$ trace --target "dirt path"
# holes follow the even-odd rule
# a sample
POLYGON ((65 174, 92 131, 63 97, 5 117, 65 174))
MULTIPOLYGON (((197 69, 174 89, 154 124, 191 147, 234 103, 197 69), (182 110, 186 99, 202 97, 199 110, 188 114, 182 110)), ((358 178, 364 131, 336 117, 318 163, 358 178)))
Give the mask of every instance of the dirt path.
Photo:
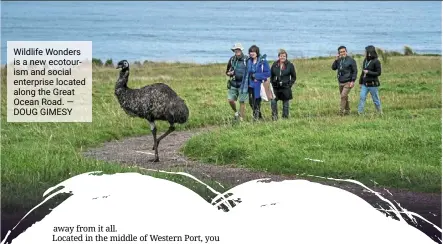
MULTIPOLYGON (((178 170, 189 173, 202 180, 215 180, 225 186, 231 186, 238 185, 245 182, 261 178, 270 178, 274 180, 295 179, 301 177, 293 176, 287 176, 271 174, 264 172, 258 172, 248 169, 234 167, 205 164, 190 160, 183 156, 179 151, 186 141, 196 134, 210 130, 210 128, 206 128, 190 131, 174 132, 161 141, 159 149, 160 162, 156 163, 152 163, 153 155, 152 147, 153 143, 152 136, 148 134, 144 136, 128 138, 120 141, 113 141, 105 143, 100 147, 91 149, 84 152, 84 156, 106 161, 122 163, 126 165, 136 165, 145 168, 159 170, 176 171, 178 170)), ((384 197, 392 201, 394 200, 399 203, 401 207, 420 215, 441 228, 441 222, 442 195, 440 194, 411 192, 402 190, 379 188, 372 186, 367 186, 380 193, 384 197)), ((327 181, 321 180, 321 183, 338 187, 349 191, 361 197, 374 206, 381 204, 386 205, 377 197, 373 194, 352 183, 338 183, 334 181, 327 181)), ((437 235, 441 240, 441 235, 435 228, 428 224, 424 223, 418 223, 422 225, 420 229, 431 237, 437 235)))

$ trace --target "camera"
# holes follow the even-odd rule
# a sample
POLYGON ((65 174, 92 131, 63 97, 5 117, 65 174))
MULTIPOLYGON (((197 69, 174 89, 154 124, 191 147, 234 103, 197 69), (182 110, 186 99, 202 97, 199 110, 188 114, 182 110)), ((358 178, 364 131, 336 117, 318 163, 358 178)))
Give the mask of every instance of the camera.
POLYGON ((275 76, 274 81, 278 86, 282 86, 283 84, 280 77, 279 76, 275 76))
POLYGON ((231 67, 228 72, 230 73, 231 72, 233 73, 229 76, 231 77, 235 76, 235 70, 231 67))

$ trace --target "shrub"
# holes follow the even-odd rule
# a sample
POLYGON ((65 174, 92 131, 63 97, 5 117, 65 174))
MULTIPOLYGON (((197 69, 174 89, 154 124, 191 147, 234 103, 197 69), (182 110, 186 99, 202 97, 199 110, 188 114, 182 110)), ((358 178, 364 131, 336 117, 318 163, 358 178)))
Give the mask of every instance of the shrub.
POLYGON ((380 48, 376 48, 376 51, 379 57, 381 57, 381 58, 383 62, 384 63, 388 63, 388 53, 384 51, 384 50, 380 48))
POLYGON ((103 62, 99 59, 95 58, 92 58, 92 64, 96 66, 101 66, 99 67, 103 66, 103 62))
POLYGON ((397 51, 385 51, 385 53, 389 56, 402 56, 403 54, 397 51))
POLYGON ((404 55, 408 56, 409 55, 414 55, 414 53, 411 47, 407 46, 404 46, 404 55))
POLYGON ((113 67, 114 65, 112 59, 108 59, 107 61, 106 59, 105 66, 106 67, 113 67))

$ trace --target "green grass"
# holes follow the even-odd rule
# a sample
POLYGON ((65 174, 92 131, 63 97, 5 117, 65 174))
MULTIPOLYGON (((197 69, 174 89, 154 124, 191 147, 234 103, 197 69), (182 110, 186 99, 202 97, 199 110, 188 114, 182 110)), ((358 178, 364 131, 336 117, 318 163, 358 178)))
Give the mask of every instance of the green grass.
MULTIPOLYGON (((191 139, 184 150, 189 156, 200 159, 207 163, 231 164, 263 171, 282 174, 307 174, 337 178, 349 178, 358 180, 368 184, 373 180, 383 186, 399 188, 405 188, 420 191, 439 191, 441 187, 441 147, 439 142, 441 135, 437 132, 440 128, 440 123, 436 121, 428 121, 426 116, 415 117, 408 115, 394 112, 391 118, 380 118, 373 116, 358 118, 335 118, 327 117, 311 119, 302 118, 274 123, 262 123, 254 127, 248 125, 229 130, 223 129, 191 139), (321 160, 325 162, 313 162, 305 158, 321 160)), ((429 110, 427 114, 439 114, 436 110, 429 110)))
MULTIPOLYGON (((330 68, 332 58, 296 60, 298 79, 290 112, 293 119, 286 121, 260 123, 254 126, 248 117, 247 122, 239 126, 231 127, 232 112, 226 100, 225 64, 200 65, 181 63, 147 63, 131 70, 129 86, 136 88, 155 82, 163 82, 171 86, 187 103, 190 109, 190 120, 186 125, 176 127, 180 130, 211 125, 220 125, 222 129, 193 138, 184 149, 185 154, 208 163, 230 164, 278 173, 295 174, 306 173, 323 176, 353 178, 367 182, 372 179, 382 185, 422 191, 441 191, 441 57, 437 56, 390 57, 390 62, 384 66, 380 89, 385 115, 381 118, 372 116, 373 108, 369 97, 367 104, 367 117, 336 117, 339 96, 334 72, 330 68), (322 159, 325 163, 315 163, 304 160, 304 158, 322 159)), ((27 211, 41 201, 42 193, 48 188, 74 175, 90 171, 102 170, 106 173, 132 171, 136 170, 117 165, 84 158, 80 153, 87 148, 96 146, 103 142, 141 134, 151 137, 148 123, 144 120, 127 116, 121 109, 114 96, 113 89, 119 72, 113 67, 96 67, 93 71, 93 123, 6 123, 6 71, 2 70, 1 152, 2 168, 2 212, 27 211)), ((159 175, 191 187, 204 196, 208 193, 204 188, 182 177, 159 175)), ((351 104, 354 112, 357 104, 358 88, 351 91, 351 104)), ((270 116, 269 104, 263 103, 263 111, 268 120, 270 116)), ((165 131, 169 125, 159 122, 159 131, 165 131)), ((357 58, 358 66, 361 66, 362 58, 357 58)), ((248 106, 247 115, 252 114, 248 106)))

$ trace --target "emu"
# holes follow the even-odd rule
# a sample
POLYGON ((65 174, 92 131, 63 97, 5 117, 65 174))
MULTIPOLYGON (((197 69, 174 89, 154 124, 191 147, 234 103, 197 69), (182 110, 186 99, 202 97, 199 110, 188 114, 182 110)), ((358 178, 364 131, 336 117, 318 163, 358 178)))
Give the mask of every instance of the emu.
POLYGON ((127 60, 121 60, 117 65, 116 69, 121 69, 118 79, 115 86, 115 94, 122 109, 131 117, 139 117, 145 119, 149 122, 154 142, 152 150, 155 150, 155 157, 153 162, 159 162, 158 147, 161 140, 175 130, 175 123, 182 124, 188 121, 189 114, 189 110, 183 99, 178 96, 176 92, 167 85, 163 83, 156 83, 137 89, 132 89, 127 86, 129 75, 129 64, 127 60), (155 122, 156 120, 167 121, 170 125, 169 129, 164 134, 157 138, 157 128, 155 122))

